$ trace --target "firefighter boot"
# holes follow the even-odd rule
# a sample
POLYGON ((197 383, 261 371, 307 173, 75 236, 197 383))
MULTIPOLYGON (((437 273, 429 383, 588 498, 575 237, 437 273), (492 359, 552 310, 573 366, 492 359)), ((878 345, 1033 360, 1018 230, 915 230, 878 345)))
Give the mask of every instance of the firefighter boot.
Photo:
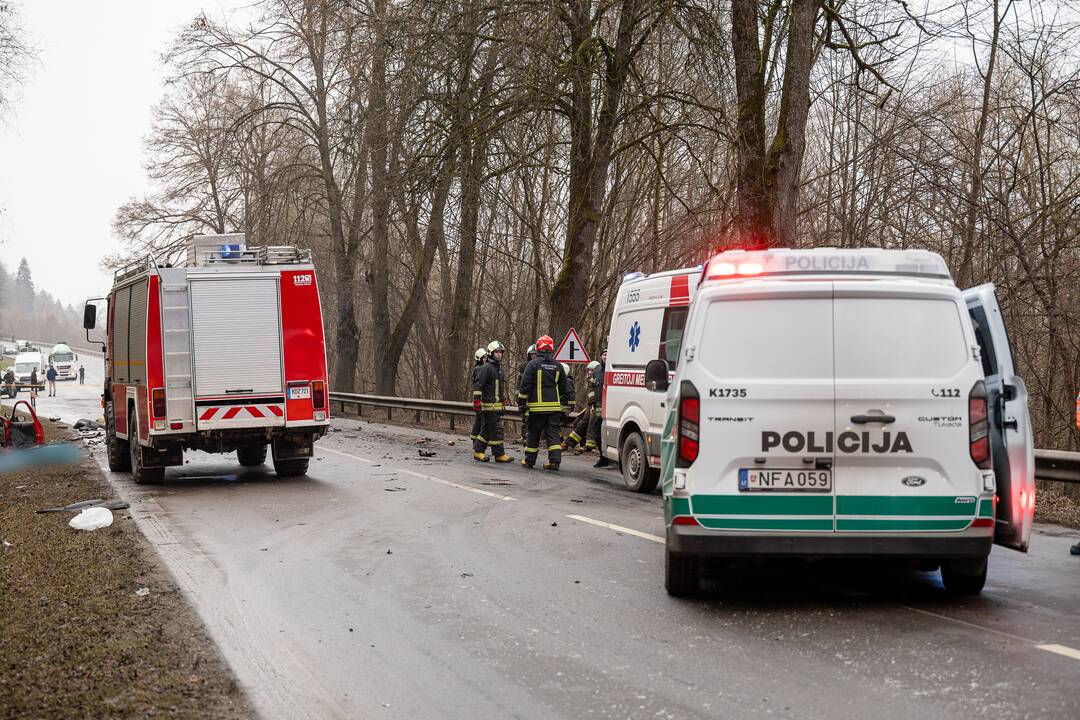
POLYGON ((509 463, 513 461, 513 457, 504 453, 494 458, 496 463, 509 463))
POLYGON ((544 470, 554 471, 558 471, 561 463, 549 461, 543 465, 544 470))
POLYGON ((473 456, 476 461, 483 462, 488 462, 488 458, 486 454, 481 452, 473 452, 473 456))

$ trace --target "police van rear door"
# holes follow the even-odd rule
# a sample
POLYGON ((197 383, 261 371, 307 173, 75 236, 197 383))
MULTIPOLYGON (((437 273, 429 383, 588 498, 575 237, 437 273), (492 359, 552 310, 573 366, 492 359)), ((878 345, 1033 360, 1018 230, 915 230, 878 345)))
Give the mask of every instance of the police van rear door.
POLYGON ((701 289, 684 344, 695 359, 685 364, 676 379, 692 382, 700 399, 700 454, 685 473, 692 511, 704 528, 731 532, 808 533, 833 531, 833 452, 830 444, 834 423, 832 282, 813 280, 795 282, 755 279, 709 292, 701 289))
POLYGON ((1028 396, 1023 380, 1017 376, 1007 332, 993 284, 985 284, 963 292, 980 347, 986 386, 990 420, 992 453, 998 500, 996 512, 995 543, 1026 552, 1030 541, 1035 501, 1033 438, 1028 407, 1028 396))
POLYGON ((921 284, 905 280, 836 282, 834 302, 836 394, 836 461, 834 470, 837 532, 887 534, 956 531, 969 527, 977 511, 982 479, 969 456, 968 395, 979 376, 971 358, 970 340, 963 322, 963 306, 954 287, 921 284))

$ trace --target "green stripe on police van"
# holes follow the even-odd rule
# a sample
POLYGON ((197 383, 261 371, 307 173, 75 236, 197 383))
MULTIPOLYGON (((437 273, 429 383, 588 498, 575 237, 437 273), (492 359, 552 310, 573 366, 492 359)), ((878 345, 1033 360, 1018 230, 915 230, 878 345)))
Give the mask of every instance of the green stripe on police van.
POLYGON ((993 499, 984 499, 979 502, 978 518, 986 518, 993 517, 994 513, 993 506, 993 499))
POLYGON ((674 517, 680 515, 690 515, 690 503, 688 498, 667 496, 665 499, 665 518, 666 524, 670 524, 674 517))
POLYGON ((711 529, 753 530, 806 530, 833 531, 833 522, 831 518, 816 519, 808 518, 785 519, 781 518, 726 518, 698 517, 698 522, 704 527, 711 529))
POLYGON ((861 519, 837 519, 837 531, 952 531, 966 529, 970 524, 972 519, 861 519))
POLYGON ((833 498, 832 494, 816 495, 782 495, 753 494, 749 495, 695 495, 690 498, 694 515, 818 515, 831 517, 833 513, 833 498))
POLYGON ((888 516, 964 516, 974 515, 976 507, 975 498, 971 496, 932 496, 928 497, 910 496, 837 496, 837 515, 888 516))

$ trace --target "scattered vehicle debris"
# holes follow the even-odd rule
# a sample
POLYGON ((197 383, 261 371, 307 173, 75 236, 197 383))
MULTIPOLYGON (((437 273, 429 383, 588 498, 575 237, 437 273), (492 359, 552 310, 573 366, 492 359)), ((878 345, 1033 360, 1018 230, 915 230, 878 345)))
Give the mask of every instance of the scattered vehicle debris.
POLYGON ((114 511, 129 508, 131 504, 122 500, 113 500, 93 499, 72 503, 66 506, 46 508, 37 510, 36 513, 73 512, 93 507, 102 507, 114 511))
POLYGON ((437 453, 433 451, 427 451, 420 449, 418 452, 420 457, 427 458, 434 457, 437 453))
POLYGON ((146 596, 150 594, 150 589, 144 586, 136 590, 134 594, 141 597, 146 596))
POLYGON ((109 509, 102 507, 93 507, 83 509, 80 513, 71 519, 68 524, 73 528, 78 530, 93 531, 102 528, 111 526, 113 522, 113 517, 112 513, 109 509))

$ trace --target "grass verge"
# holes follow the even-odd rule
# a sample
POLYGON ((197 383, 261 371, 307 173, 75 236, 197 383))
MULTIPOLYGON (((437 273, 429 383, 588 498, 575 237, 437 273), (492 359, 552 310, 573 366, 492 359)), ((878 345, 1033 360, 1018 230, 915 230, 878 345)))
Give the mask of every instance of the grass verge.
MULTIPOLYGON (((0 475, 0 718, 249 718, 255 715, 198 618, 125 509, 114 513, 113 526, 91 532, 76 531, 67 525, 73 513, 35 514, 35 510, 93 498, 113 498, 110 487, 91 458, 76 466, 40 469, 0 475), (139 588, 149 588, 149 594, 137 595, 139 588)), ((72 439, 71 430, 45 421, 47 441, 72 439)))

